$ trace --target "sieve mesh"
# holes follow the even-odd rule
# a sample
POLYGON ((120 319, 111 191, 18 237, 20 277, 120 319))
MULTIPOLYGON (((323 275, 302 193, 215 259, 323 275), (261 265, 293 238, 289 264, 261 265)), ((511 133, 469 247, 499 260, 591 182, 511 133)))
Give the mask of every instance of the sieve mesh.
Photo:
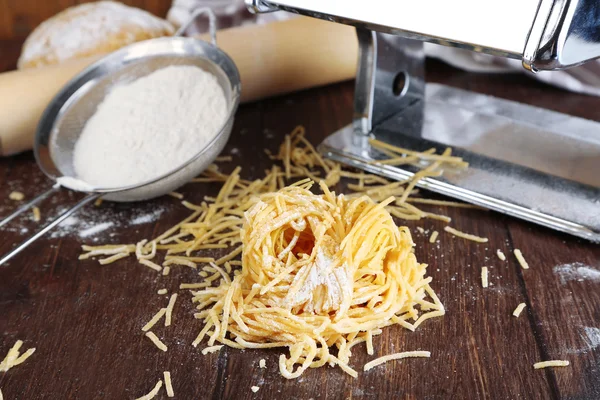
POLYGON ((50 155, 58 170, 65 176, 76 176, 73 164, 74 147, 87 122, 95 112, 98 106, 114 87, 130 83, 153 72, 168 66, 179 65, 188 65, 195 66, 215 75, 228 100, 232 94, 231 84, 224 72, 211 61, 201 57, 195 57, 176 55, 158 55, 160 56, 145 57, 130 63, 119 66, 102 76, 88 80, 75 91, 62 108, 60 114, 55 123, 50 139, 50 155))

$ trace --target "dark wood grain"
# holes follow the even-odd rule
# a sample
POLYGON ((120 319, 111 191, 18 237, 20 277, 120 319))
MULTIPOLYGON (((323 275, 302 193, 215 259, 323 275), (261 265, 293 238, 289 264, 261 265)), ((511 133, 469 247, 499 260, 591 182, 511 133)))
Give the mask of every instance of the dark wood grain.
MULTIPOLYGON (((169 298, 155 294, 163 286, 172 293, 183 279, 191 281, 197 276, 191 270, 175 269, 168 278, 157 275, 129 259, 104 267, 92 261, 77 261, 82 243, 131 242, 158 234, 189 214, 174 198, 166 197, 149 202, 132 204, 110 204, 87 208, 78 215, 79 221, 114 222, 119 226, 107 229, 95 237, 83 238, 80 228, 43 238, 0 270, 0 354, 4 354, 17 338, 25 340, 25 348, 34 346, 38 350, 26 363, 0 375, 0 386, 6 399, 133 399, 149 391, 166 370, 171 370, 177 399, 266 398, 303 399, 315 398, 500 399, 600 399, 600 345, 590 340, 585 328, 600 328, 600 247, 491 212, 430 206, 431 210, 452 216, 454 227, 490 238, 489 244, 475 244, 442 232, 443 224, 432 220, 406 223, 414 233, 417 257, 428 264, 434 287, 447 309, 447 316, 427 321, 414 333, 392 326, 375 340, 376 356, 404 350, 431 350, 432 358, 394 362, 359 375, 356 380, 331 367, 307 371, 300 379, 288 381, 279 375, 276 365, 280 350, 241 351, 224 348, 221 352, 204 356, 190 345, 201 326, 192 317, 193 309, 188 295, 182 292, 176 306, 173 326, 153 329, 169 347, 167 354, 158 350, 141 335, 140 328, 169 298), (577 262, 594 273, 585 280, 562 280, 555 268, 577 262), (569 359, 571 367, 534 372, 532 363, 550 358, 569 359), (161 217, 148 224, 131 224, 132 217, 162 210, 161 217), (520 247, 532 268, 524 272, 510 253, 520 247), (489 266, 491 287, 483 290, 480 281, 481 266, 489 266), (520 301, 528 305, 519 319, 510 315, 520 301), (441 231, 439 243, 428 243, 429 232, 441 231), (507 262, 496 259, 496 248, 505 251, 507 262), (261 357, 267 361, 267 369, 257 367, 261 357), (417 225, 429 231, 425 235, 416 231, 417 225), (255 385, 261 388, 255 395, 249 388, 255 385)), ((228 170, 239 163, 247 177, 259 177, 270 164, 262 149, 276 149, 283 136, 299 123, 305 125, 313 144, 351 120, 353 84, 346 83, 241 106, 226 154, 233 154, 234 162, 223 167, 228 170)), ((600 120, 600 100, 545 87, 524 77, 465 74, 435 61, 428 64, 428 75, 431 80, 600 120)), ((6 198, 13 189, 24 192, 28 199, 51 185, 36 167, 31 153, 0 160, 0 216, 6 215, 17 205, 6 198)), ((39 226, 26 217, 0 233, 0 254, 5 252, 39 226)), ((44 220, 78 199, 78 195, 65 192, 41 205, 44 220)), ((218 185, 189 184, 180 191, 193 203, 218 190, 218 185)), ((14 64, 18 46, 0 46, 0 52, 4 67, 14 64)), ((371 358, 360 345, 354 348, 351 364, 358 369, 371 358)))

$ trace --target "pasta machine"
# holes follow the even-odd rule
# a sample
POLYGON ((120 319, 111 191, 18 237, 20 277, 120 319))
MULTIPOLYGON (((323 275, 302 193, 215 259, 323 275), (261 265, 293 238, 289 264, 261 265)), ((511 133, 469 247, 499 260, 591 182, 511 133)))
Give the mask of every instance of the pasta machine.
POLYGON ((471 164, 468 170, 446 171, 443 177, 422 179, 420 187, 593 241, 600 241, 600 123, 515 102, 424 81, 423 41, 521 60, 524 68, 533 73, 572 67, 600 57, 600 3, 596 0, 506 0, 499 2, 475 0, 372 0, 368 3, 350 0, 245 0, 250 11, 260 13, 281 10, 355 26, 359 45, 359 54, 355 87, 353 122, 327 138, 318 148, 326 157, 393 179, 405 179, 413 175, 410 169, 373 163, 381 154, 369 145, 368 138, 373 137, 394 145, 419 151, 433 147, 441 149, 451 145, 454 155, 461 156, 471 164))

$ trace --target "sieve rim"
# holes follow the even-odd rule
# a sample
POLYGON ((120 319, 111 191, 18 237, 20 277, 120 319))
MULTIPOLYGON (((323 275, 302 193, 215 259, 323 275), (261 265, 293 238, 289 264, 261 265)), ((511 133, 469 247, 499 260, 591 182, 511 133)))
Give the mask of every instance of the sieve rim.
POLYGON ((168 56, 179 56, 183 58, 201 58, 223 73, 231 86, 230 95, 227 99, 228 110, 223 122, 215 135, 193 156, 173 169, 155 178, 134 184, 120 187, 95 187, 86 183, 91 188, 87 191, 81 187, 62 185, 72 190, 83 192, 108 194, 124 192, 141 188, 167 179, 196 161, 208 151, 226 134, 230 134, 229 124, 233 122, 234 117, 239 105, 241 93, 241 85, 239 72, 235 63, 224 51, 214 44, 192 37, 173 36, 147 40, 129 45, 110 54, 91 64, 65 84, 45 109, 36 130, 34 146, 34 154, 38 165, 44 174, 54 181, 62 177, 68 177, 78 180, 76 176, 65 175, 57 166, 52 156, 51 142, 56 132, 57 124, 73 105, 78 103, 83 97, 79 90, 88 84, 87 92, 101 80, 121 67, 153 58, 168 56), (207 56, 207 51, 216 53, 225 63, 227 67, 227 71, 223 69, 221 65, 207 56), (171 51, 159 50, 160 44, 169 43, 171 51), (186 52, 178 53, 171 49, 175 47, 186 48, 186 52), (158 51, 148 54, 148 50, 152 50, 153 45, 158 51), (191 46, 184 47, 187 43, 191 46), (192 53, 189 49, 196 50, 192 53))

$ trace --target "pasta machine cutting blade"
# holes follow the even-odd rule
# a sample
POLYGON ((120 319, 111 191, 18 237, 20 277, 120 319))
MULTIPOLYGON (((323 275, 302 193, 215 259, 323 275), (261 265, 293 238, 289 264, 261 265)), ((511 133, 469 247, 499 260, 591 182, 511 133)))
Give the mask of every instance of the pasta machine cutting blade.
POLYGON ((252 12, 287 11, 355 26, 359 45, 359 55, 355 88, 353 123, 332 134, 319 147, 321 152, 332 159, 393 179, 405 179, 413 174, 410 170, 372 163, 382 155, 369 146, 368 138, 373 137, 397 146, 419 151, 431 148, 453 147, 453 153, 466 159, 470 165, 468 170, 460 172, 451 171, 440 178, 427 178, 420 181, 420 187, 596 242, 600 241, 600 123, 518 103, 437 84, 425 83, 423 41, 521 60, 524 68, 532 72, 569 68, 600 57, 600 3, 594 0, 506 0, 502 2, 482 2, 478 0, 457 0, 450 2, 438 0, 404 1, 372 0, 367 6, 363 2, 340 0, 245 0, 252 12))

